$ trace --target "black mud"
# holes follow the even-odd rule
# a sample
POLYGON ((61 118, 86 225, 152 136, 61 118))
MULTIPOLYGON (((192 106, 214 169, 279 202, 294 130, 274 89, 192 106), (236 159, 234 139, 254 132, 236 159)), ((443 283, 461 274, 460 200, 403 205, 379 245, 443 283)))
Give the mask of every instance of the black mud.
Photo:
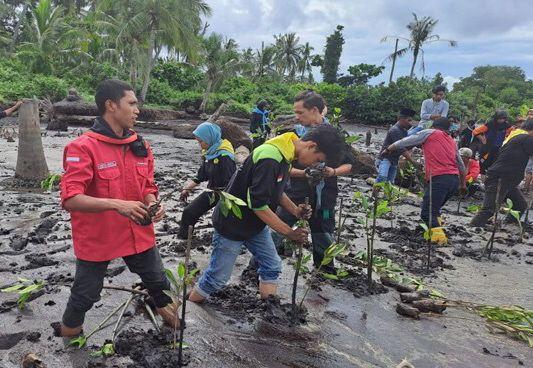
MULTIPOLYGON (((137 328, 129 328, 119 334, 115 343, 115 350, 118 355, 127 356, 135 363, 128 365, 128 368, 174 368, 179 367, 178 360, 178 349, 173 349, 174 334, 173 330, 166 328, 162 329, 159 334, 153 330, 144 331, 137 328)), ((189 357, 186 347, 183 351, 183 362, 188 365, 189 357)))

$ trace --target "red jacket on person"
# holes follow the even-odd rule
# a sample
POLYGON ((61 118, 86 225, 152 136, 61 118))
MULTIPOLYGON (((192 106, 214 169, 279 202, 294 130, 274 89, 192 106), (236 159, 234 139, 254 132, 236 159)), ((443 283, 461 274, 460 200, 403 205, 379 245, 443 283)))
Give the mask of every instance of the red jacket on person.
POLYGON ((466 174, 466 169, 457 149, 457 145, 453 138, 446 132, 438 129, 424 129, 424 130, 400 140, 391 145, 397 149, 408 148, 416 146, 421 146, 424 154, 425 162, 425 178, 428 180, 433 177, 443 175, 459 175, 461 173, 466 174))
MULTIPOLYGON (((143 202, 145 197, 151 193, 157 196, 158 189, 154 181, 154 159, 149 145, 145 142, 148 153, 147 158, 134 155, 128 145, 137 139, 136 132, 126 139, 116 139, 91 131, 89 131, 67 145, 64 150, 63 165, 65 171, 60 184, 62 205, 68 199, 80 194, 101 198, 109 198, 143 202)), ((139 225, 115 211, 92 213, 71 211, 72 234, 75 256, 79 259, 89 261, 105 261, 146 251, 156 245, 153 225, 144 226, 139 225)))

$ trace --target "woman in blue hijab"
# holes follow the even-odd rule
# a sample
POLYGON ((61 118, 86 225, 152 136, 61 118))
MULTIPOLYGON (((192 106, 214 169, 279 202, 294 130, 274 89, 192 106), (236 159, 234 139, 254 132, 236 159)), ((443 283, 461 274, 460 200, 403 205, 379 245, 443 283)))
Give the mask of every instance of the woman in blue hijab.
POLYGON ((203 215, 216 205, 218 197, 213 190, 221 190, 225 188, 236 169, 236 165, 234 159, 234 151, 230 142, 226 139, 222 139, 220 127, 214 123, 204 122, 197 127, 193 132, 194 137, 198 142, 202 151, 202 163, 195 178, 188 181, 182 190, 180 197, 181 201, 186 201, 191 192, 202 182, 207 182, 207 187, 209 190, 203 192, 190 203, 185 208, 182 215, 178 237, 182 239, 186 239, 188 234, 188 226, 195 226, 199 219, 203 215), (216 200, 211 200, 214 195, 216 200))

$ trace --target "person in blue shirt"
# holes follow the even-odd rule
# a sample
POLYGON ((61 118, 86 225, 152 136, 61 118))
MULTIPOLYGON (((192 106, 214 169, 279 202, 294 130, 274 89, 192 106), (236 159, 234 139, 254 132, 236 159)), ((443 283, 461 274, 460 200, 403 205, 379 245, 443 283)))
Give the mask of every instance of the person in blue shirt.
POLYGON ((268 104, 266 100, 261 100, 256 106, 253 110, 251 115, 250 122, 250 131, 253 135, 253 147, 255 148, 259 146, 264 143, 268 134, 270 133, 271 129, 268 123, 269 121, 269 115, 268 104))
POLYGON ((399 114, 397 123, 390 128, 384 141, 381 153, 376 161, 376 166, 378 174, 376 179, 376 183, 387 182, 394 184, 398 166, 399 158, 403 155, 408 160, 412 162, 409 150, 405 149, 400 150, 387 154, 383 153, 388 146, 406 137, 411 126, 412 117, 417 113, 413 110, 408 108, 401 108, 399 114))
POLYGON ((418 126, 411 128, 408 133, 409 136, 415 134, 424 129, 430 128, 434 120, 436 120, 442 117, 447 117, 449 109, 449 104, 445 99, 444 101, 446 89, 443 85, 438 85, 433 88, 432 93, 432 98, 427 99, 422 102, 420 114, 420 121, 418 126))

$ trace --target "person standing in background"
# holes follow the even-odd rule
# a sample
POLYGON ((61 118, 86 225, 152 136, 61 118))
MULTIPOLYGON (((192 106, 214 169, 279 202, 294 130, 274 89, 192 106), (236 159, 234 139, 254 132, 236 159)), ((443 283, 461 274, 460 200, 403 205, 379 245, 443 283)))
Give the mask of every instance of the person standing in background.
POLYGON ((0 110, 0 119, 11 116, 14 112, 16 112, 21 105, 22 105, 23 101, 20 101, 20 100, 16 102, 14 106, 5 110, 0 110))
POLYGON ((269 120, 268 115, 269 117, 268 105, 267 101, 262 100, 257 103, 256 107, 252 111, 250 122, 250 131, 253 135, 253 147, 255 148, 259 146, 265 142, 267 136, 271 130, 268 124, 269 120))
POLYGON ((432 98, 427 99, 422 102, 420 114, 420 121, 418 126, 411 128, 407 135, 413 135, 424 129, 430 128, 434 120, 447 117, 449 109, 449 104, 445 99, 444 101, 446 89, 443 85, 438 85, 433 88, 432 93, 432 98))

